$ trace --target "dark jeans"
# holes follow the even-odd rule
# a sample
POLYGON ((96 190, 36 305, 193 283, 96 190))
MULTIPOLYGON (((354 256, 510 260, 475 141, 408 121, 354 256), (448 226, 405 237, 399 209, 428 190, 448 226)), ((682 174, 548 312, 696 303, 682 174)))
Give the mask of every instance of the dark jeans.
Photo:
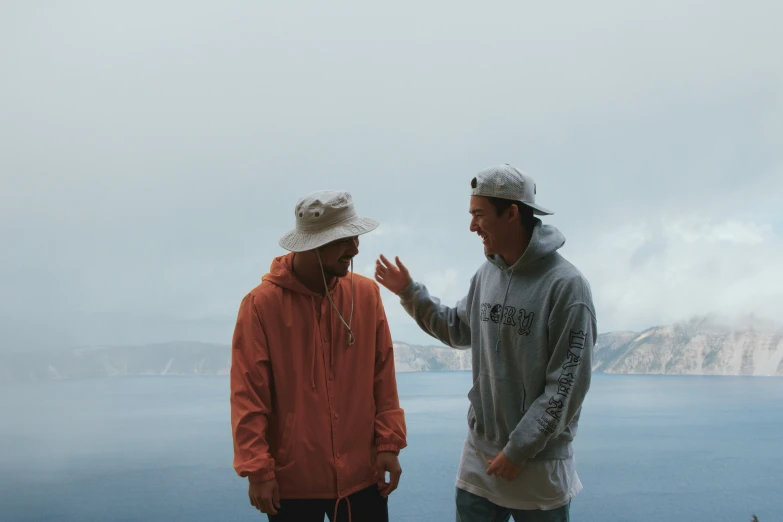
POLYGON ((281 506, 276 516, 268 515, 270 522, 323 522, 325 514, 331 522, 348 522, 348 511, 350 502, 351 522, 388 522, 388 499, 381 496, 377 485, 373 485, 341 500, 338 507, 337 520, 333 520, 336 501, 336 499, 280 499, 281 506))
POLYGON ((569 522, 570 502, 564 506, 553 510, 544 511, 540 510, 511 510, 497 505, 484 498, 461 489, 457 488, 456 498, 457 522, 508 522, 512 516, 515 522, 569 522))

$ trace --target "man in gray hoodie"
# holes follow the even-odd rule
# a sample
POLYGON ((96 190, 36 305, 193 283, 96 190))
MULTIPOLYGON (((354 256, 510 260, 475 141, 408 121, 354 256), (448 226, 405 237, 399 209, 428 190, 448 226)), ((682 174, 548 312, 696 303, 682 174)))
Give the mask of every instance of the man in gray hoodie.
POLYGON ((452 348, 472 349, 473 386, 469 393, 468 435, 464 445, 457 478, 456 507, 458 522, 508 521, 569 521, 570 500, 581 491, 572 445, 584 399, 590 385, 592 357, 597 325, 590 287, 584 276, 556 251, 566 242, 564 236, 553 226, 543 224, 536 216, 553 214, 535 203, 536 188, 533 179, 508 164, 482 170, 471 180, 470 229, 482 239, 486 260, 472 277, 467 295, 452 308, 444 305, 420 283, 414 281, 398 257, 393 264, 383 255, 376 262, 375 280, 400 297, 402 305, 424 331, 452 348))

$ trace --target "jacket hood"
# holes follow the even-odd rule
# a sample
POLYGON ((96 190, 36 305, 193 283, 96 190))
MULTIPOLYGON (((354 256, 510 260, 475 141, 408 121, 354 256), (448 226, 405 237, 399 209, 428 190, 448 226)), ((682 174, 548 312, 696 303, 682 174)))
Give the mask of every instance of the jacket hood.
MULTIPOLYGON (((268 273, 263 276, 262 281, 267 281, 283 288, 302 294, 310 296, 320 296, 308 288, 295 276, 293 269, 294 252, 275 258, 272 262, 268 273)), ((331 292, 339 282, 339 278, 333 278, 328 287, 331 292)))

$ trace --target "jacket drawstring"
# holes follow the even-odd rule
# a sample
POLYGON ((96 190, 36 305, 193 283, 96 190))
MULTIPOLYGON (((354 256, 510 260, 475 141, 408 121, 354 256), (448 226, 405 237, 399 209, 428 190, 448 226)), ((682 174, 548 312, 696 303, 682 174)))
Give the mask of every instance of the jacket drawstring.
POLYGON ((501 316, 498 322, 498 328, 496 346, 496 353, 499 353, 499 349, 501 336, 501 330, 505 313, 505 306, 508 294, 512 279, 514 268, 512 267, 509 275, 509 279, 504 296, 503 303, 500 312, 501 316))
POLYGON ((313 316, 315 324, 315 341, 313 349, 313 355, 311 373, 311 379, 312 389, 315 390, 316 389, 315 380, 315 374, 316 362, 318 351, 318 341, 320 338, 320 329, 317 318, 317 313, 315 301, 315 297, 311 297, 311 302, 313 310, 314 315, 313 316))
POLYGON ((325 288, 326 295, 332 307, 335 311, 341 321, 348 330, 349 334, 349 346, 353 345, 355 341, 354 335, 351 327, 354 308, 354 296, 353 273, 353 259, 351 259, 351 307, 349 320, 347 323, 334 303, 329 292, 328 286, 319 251, 316 248, 316 253, 320 266, 325 288))
MULTIPOLYGON (((329 356, 330 364, 330 371, 334 372, 333 371, 334 367, 334 344, 335 346, 334 338, 331 338, 329 344, 330 352, 329 356)), ((331 319, 329 327, 330 328, 330 332, 334 332, 334 319, 333 315, 329 318, 331 319)))
MULTIPOLYGON (((334 303, 331 297, 328 286, 319 251, 316 248, 316 253, 319 263, 323 280, 326 295, 332 307, 341 321, 348 330, 349 336, 348 346, 354 345, 355 340, 354 335, 351 327, 354 308, 353 259, 351 259, 351 276, 350 280, 351 290, 351 306, 349 320, 348 322, 345 321, 339 310, 334 303)), ((312 388, 315 389, 315 372, 317 352, 317 342, 314 348, 312 368, 311 371, 311 380, 312 388)), ((317 322, 317 312, 315 302, 315 296, 311 301, 314 313, 313 317, 316 322, 316 329, 317 335, 320 339, 320 326, 317 322)), ((334 369, 334 343, 330 342, 330 369, 334 369)))
POLYGON ((338 497, 336 501, 333 520, 336 522, 338 520, 337 518, 339 503, 340 505, 341 500, 345 500, 347 504, 348 508, 348 522, 352 522, 351 511, 351 507, 349 498, 347 496, 345 497, 338 497))

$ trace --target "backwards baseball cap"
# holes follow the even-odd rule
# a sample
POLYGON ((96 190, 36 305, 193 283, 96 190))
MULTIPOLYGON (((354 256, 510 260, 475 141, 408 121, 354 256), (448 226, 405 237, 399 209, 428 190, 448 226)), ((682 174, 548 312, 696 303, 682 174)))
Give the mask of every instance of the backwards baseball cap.
POLYGON ((479 172, 473 179, 471 183, 472 190, 470 195, 498 198, 517 201, 531 208, 536 215, 552 215, 553 212, 535 203, 536 187, 533 179, 509 164, 505 164, 500 166, 490 167, 479 172))

